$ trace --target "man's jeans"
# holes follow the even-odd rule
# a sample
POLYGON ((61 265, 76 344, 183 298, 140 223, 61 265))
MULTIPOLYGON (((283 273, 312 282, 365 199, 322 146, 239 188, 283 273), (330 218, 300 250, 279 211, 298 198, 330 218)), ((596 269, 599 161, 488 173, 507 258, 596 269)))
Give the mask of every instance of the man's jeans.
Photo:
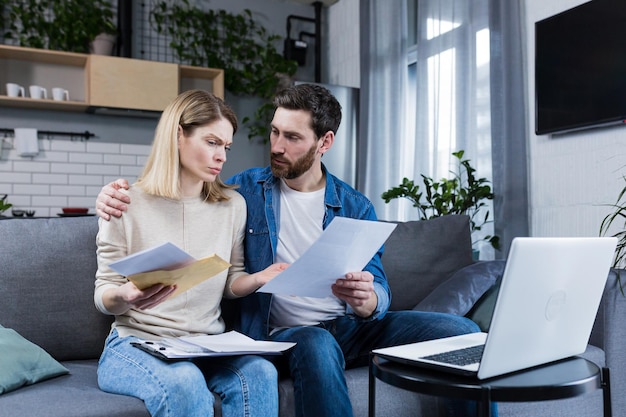
MULTIPOLYGON (((289 328, 278 332, 272 336, 272 340, 298 342, 290 352, 286 353, 294 386, 296 417, 347 417, 353 415, 343 368, 367 365, 370 351, 374 349, 480 331, 479 327, 467 318, 447 314, 412 311, 390 311, 381 320, 359 321, 350 316, 346 316, 315 326, 289 328)), ((473 403, 450 401, 450 411, 448 415, 470 416, 475 415, 475 407, 473 403)))
POLYGON ((103 391, 137 397, 143 400, 152 417, 196 417, 213 417, 214 392, 222 398, 222 416, 227 417, 257 416, 262 417, 277 417, 278 411, 277 372, 273 364, 262 358, 255 356, 244 356, 209 358, 191 361, 166 362, 130 345, 134 337, 120 338, 114 329, 109 336, 98 367, 98 384, 103 391))

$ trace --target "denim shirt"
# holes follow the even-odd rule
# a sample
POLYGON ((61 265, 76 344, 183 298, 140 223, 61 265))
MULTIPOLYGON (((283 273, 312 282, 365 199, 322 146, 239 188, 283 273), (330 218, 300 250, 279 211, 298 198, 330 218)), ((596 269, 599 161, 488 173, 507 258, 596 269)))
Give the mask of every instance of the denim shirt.
MULTIPOLYGON (((275 258, 279 229, 280 200, 279 195, 280 180, 273 176, 270 167, 249 169, 231 177, 225 182, 238 185, 237 191, 245 198, 247 205, 247 220, 245 242, 245 264, 247 272, 254 273, 263 270, 273 263, 275 258)), ((324 230, 336 216, 368 220, 377 220, 373 205, 365 196, 331 174, 322 166, 326 179, 324 200, 325 210, 323 225, 324 230)), ((272 294, 262 293, 253 293, 240 300, 240 321, 237 328, 255 339, 267 339, 269 334, 269 320, 272 294)), ((346 304, 346 314, 358 320, 371 320, 384 316, 390 304, 391 294, 381 262, 382 247, 364 269, 374 276, 374 289, 378 299, 377 306, 373 314, 366 319, 357 317, 350 306, 346 304)))

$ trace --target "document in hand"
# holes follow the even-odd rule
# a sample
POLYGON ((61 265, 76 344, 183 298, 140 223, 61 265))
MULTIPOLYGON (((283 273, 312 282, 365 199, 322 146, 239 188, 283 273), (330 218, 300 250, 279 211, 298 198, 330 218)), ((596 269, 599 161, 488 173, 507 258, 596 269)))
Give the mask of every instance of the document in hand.
POLYGON ((257 341, 235 331, 231 331, 222 334, 193 336, 174 338, 165 338, 158 340, 140 340, 132 342, 134 346, 163 359, 177 359, 216 356, 229 356, 250 354, 271 355, 276 355, 293 347, 296 343, 287 342, 257 341))
POLYGON ((381 247, 395 228, 397 224, 391 223, 340 217, 335 217, 321 235, 305 253, 285 270, 256 291, 261 292, 319 298, 323 298, 332 295, 331 286, 337 279, 342 277, 349 272, 361 271, 381 247))
POLYGON ((157 284, 176 285, 177 289, 171 296, 171 298, 184 292, 203 281, 216 275, 230 267, 230 264, 215 254, 201 259, 197 260, 172 243, 168 242, 157 246, 128 256, 108 265, 115 271, 126 277, 140 289, 144 289, 157 284))

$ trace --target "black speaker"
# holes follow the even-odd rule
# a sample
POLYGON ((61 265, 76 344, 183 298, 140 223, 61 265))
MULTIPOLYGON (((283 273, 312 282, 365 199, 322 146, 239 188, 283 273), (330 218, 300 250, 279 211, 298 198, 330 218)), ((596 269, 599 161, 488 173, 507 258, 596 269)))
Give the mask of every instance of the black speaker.
POLYGON ((288 60, 293 60, 297 62, 299 66, 304 66, 306 63, 307 43, 303 41, 287 38, 284 42, 284 58, 288 60))

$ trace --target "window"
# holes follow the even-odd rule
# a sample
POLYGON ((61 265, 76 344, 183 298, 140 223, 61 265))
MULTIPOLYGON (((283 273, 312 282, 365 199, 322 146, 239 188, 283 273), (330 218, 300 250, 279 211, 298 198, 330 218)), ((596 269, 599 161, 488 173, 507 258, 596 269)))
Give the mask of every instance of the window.
MULTIPOLYGON (((479 177, 491 178, 490 59, 490 34, 488 26, 488 0, 407 0, 408 14, 409 45, 407 58, 408 90, 406 153, 402 162, 409 177, 419 178, 422 173, 435 178, 448 177, 453 161, 452 152, 463 149, 467 158, 471 159, 479 177)), ((492 229, 484 234, 493 234, 492 229)))

